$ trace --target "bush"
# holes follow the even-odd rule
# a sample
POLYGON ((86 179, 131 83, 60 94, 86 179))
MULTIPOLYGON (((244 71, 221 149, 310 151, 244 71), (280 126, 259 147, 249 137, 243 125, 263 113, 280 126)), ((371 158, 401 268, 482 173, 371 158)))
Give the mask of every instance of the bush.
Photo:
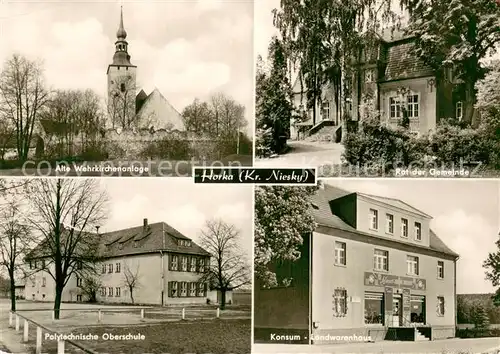
POLYGON ((274 153, 273 149, 274 141, 271 127, 266 129, 257 129, 256 134, 256 144, 255 142, 256 156, 259 157, 268 157, 274 153))
POLYGON ((94 145, 96 146, 92 146, 86 147, 80 156, 84 161, 103 161, 108 159, 109 155, 107 151, 105 150, 104 145, 94 145))
POLYGON ((500 328, 482 329, 458 329, 457 327, 456 332, 456 337, 463 338, 475 338, 496 337, 500 337, 500 328))
POLYGON ((165 140, 156 141, 149 144, 140 154, 141 158, 160 159, 185 160, 189 160, 191 156, 191 152, 190 145, 188 140, 168 139, 163 139, 165 140))

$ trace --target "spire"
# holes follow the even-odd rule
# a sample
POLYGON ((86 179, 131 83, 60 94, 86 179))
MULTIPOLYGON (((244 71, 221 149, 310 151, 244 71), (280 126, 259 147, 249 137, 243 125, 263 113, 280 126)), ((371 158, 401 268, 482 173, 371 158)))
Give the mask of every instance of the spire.
POLYGON ((119 29, 118 30, 116 35, 117 35, 118 40, 125 40, 127 36, 127 34, 124 28, 123 19, 123 6, 121 6, 120 21, 119 29))

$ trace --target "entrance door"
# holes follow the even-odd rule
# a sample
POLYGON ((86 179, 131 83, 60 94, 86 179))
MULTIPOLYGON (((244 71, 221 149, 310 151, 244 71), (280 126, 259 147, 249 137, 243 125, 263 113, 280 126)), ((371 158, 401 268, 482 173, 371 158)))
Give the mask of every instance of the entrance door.
POLYGON ((402 299, 401 295, 397 295, 395 294, 393 298, 393 311, 392 326, 397 327, 401 326, 402 314, 402 299))

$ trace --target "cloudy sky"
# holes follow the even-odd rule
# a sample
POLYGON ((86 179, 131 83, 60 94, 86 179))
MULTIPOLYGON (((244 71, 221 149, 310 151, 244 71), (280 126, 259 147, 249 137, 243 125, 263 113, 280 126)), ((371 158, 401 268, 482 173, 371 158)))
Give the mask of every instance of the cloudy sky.
MULTIPOLYGON (((138 65, 137 84, 148 93, 157 87, 179 112, 196 97, 204 100, 215 91, 221 91, 231 96, 246 107, 246 115, 249 122, 253 115, 253 0, 145 0, 141 1, 123 1, 124 21, 132 64, 138 65)), ((121 3, 117 1, 15 1, 9 2, 0 1, 0 70, 6 58, 17 52, 32 58, 43 58, 47 83, 53 87, 61 89, 81 89, 90 88, 104 96, 107 90, 106 71, 113 57, 121 3)))
POLYGON ((484 293, 495 292, 490 282, 484 280, 484 270, 481 265, 489 253, 495 251, 495 245, 500 229, 500 183, 492 181, 439 179, 435 180, 423 180, 407 179, 409 180, 371 181, 351 180, 335 181, 327 182, 349 191, 357 191, 387 197, 397 198, 432 216, 431 227, 447 246, 460 255, 457 267, 457 293, 484 293))
POLYGON ((218 185, 194 184, 191 178, 150 179, 146 178, 108 178, 100 180, 109 196, 110 202, 109 207, 110 213, 107 221, 99 230, 104 232, 142 225, 143 219, 147 218, 149 223, 165 222, 196 242, 199 240, 200 231, 204 228, 205 222, 212 218, 219 218, 235 225, 240 231, 241 245, 249 257, 251 256, 253 241, 252 231, 253 227, 253 190, 251 185, 218 185))

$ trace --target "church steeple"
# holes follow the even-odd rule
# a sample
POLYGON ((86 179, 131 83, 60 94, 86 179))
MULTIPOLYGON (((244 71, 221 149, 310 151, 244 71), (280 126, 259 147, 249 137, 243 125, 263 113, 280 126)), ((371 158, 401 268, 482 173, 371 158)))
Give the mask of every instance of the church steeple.
POLYGON ((123 9, 121 6, 120 18, 120 22, 118 30, 116 34, 117 40, 115 43, 115 53, 113 57, 113 65, 127 66, 131 66, 130 57, 128 53, 128 43, 126 40, 127 34, 124 28, 123 19, 123 9))
POLYGON ((127 34, 124 28, 123 21, 123 7, 121 7, 120 19, 120 23, 119 28, 117 32, 117 36, 118 40, 125 40, 127 35, 127 34))

